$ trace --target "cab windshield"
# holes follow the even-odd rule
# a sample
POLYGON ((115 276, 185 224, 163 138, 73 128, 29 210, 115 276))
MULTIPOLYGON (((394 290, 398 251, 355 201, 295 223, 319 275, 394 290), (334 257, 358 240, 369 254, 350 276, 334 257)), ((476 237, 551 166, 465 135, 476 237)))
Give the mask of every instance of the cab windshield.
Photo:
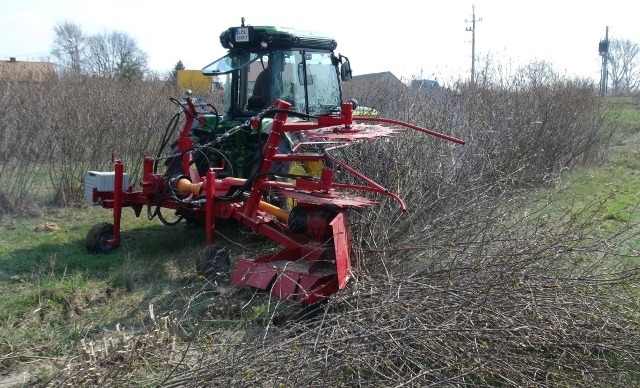
POLYGON ((259 53, 249 52, 248 53, 232 54, 223 57, 204 67, 202 71, 204 75, 218 75, 240 69, 248 65, 252 62, 259 58, 263 54, 259 53))
POLYGON ((216 76, 218 83, 224 85, 224 102, 226 113, 235 116, 246 116, 267 108, 278 98, 292 103, 292 110, 313 115, 325 114, 339 108, 341 101, 341 92, 335 60, 332 52, 300 51, 288 51, 232 53, 203 68, 203 74, 216 76))

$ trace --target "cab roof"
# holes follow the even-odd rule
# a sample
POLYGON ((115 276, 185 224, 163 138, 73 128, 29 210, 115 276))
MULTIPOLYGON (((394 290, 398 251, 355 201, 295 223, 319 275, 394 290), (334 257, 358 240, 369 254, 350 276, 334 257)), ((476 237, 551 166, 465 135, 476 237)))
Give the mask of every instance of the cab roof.
POLYGON ((270 50, 279 49, 283 50, 292 49, 311 49, 332 51, 336 49, 338 43, 333 39, 320 33, 285 27, 265 26, 243 26, 237 27, 231 27, 221 33, 220 38, 221 45, 225 48, 230 50, 239 49, 248 49, 252 50, 263 49, 270 50))

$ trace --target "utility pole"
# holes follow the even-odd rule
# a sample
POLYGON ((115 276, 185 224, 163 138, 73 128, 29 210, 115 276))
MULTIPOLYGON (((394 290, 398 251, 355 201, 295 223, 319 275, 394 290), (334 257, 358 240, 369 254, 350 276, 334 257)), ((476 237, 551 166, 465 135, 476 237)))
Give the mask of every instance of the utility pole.
POLYGON ((76 74, 79 73, 80 69, 78 51, 78 43, 76 38, 69 38, 68 41, 70 45, 69 52, 69 53, 71 57, 71 71, 76 74))
POLYGON ((482 21, 482 18, 476 19, 475 10, 475 5, 472 5, 472 18, 470 22, 465 18, 465 23, 472 23, 472 27, 467 27, 466 30, 472 32, 472 42, 471 76, 471 83, 475 85, 475 32, 476 28, 475 26, 476 22, 482 21))
POLYGON ((601 96, 606 96, 608 87, 608 70, 609 48, 608 27, 607 25, 605 35, 605 39, 599 42, 599 54, 602 58, 601 78, 600 83, 600 90, 601 96))

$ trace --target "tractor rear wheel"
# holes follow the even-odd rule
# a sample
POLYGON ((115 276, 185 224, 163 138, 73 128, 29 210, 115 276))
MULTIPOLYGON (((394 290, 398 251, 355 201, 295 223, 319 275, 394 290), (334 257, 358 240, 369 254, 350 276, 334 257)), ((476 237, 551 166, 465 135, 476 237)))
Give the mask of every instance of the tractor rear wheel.
POLYGON ((324 298, 320 300, 311 304, 304 303, 300 312, 296 320, 300 322, 308 321, 312 320, 321 315, 325 313, 329 298, 324 298))
POLYGON ((100 223, 96 224, 88 231, 86 238, 86 248, 91 253, 109 253, 118 248, 106 241, 113 239, 113 224, 105 222, 100 223))
POLYGON ((218 244, 211 244, 204 248, 196 259, 196 269, 198 274, 210 280, 218 278, 228 272, 231 266, 230 261, 230 255, 227 248, 218 244))

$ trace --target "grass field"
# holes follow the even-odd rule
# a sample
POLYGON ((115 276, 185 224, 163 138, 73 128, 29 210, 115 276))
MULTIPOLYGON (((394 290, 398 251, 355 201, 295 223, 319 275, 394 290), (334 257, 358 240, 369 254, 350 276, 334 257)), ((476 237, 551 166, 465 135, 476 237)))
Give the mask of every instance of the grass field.
MULTIPOLYGON (((604 233, 612 234, 624 227, 630 226, 637 229, 640 222, 640 100, 631 98, 621 98, 614 100, 616 125, 617 131, 613 140, 613 146, 606 162, 602 165, 579 171, 566 173, 560 183, 559 187, 567 189, 557 194, 560 199, 559 203, 578 212, 588 204, 598 204, 599 212, 596 220, 598 224, 595 230, 600 230, 604 233)), ((638 251, 640 243, 636 238, 624 243, 621 249, 638 251)))

